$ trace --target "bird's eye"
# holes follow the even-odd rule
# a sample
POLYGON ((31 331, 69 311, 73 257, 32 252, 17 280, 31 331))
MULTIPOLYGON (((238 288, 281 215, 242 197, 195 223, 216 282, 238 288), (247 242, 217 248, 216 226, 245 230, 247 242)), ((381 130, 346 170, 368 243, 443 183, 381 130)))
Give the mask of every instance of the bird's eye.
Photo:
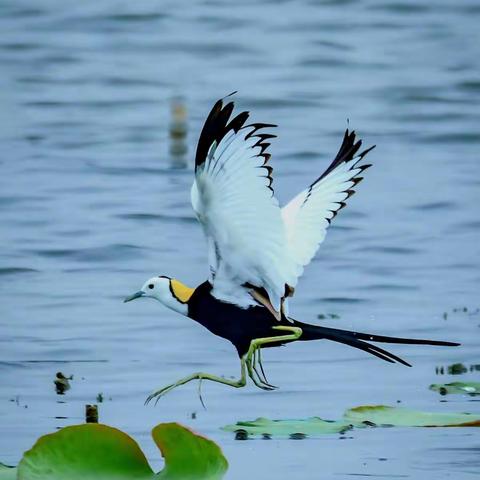
POLYGON ((153 289, 154 288, 154 284, 149 284, 148 287, 149 289, 153 289))

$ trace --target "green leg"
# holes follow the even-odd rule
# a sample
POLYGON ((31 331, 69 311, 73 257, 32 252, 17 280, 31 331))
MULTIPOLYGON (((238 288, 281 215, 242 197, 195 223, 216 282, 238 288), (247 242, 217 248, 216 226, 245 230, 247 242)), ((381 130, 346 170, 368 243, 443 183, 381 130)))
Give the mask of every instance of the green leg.
POLYGON ((262 360, 261 352, 261 348, 259 348, 258 351, 258 363, 260 367, 263 377, 268 384, 268 378, 267 380, 266 375, 263 367, 262 360))
POLYGON ((256 386, 264 390, 273 390, 278 387, 276 387, 267 383, 263 381, 259 375, 255 365, 256 359, 256 349, 252 353, 252 360, 247 360, 246 364, 249 376, 256 386))
POLYGON ((301 337, 302 333, 303 333, 301 328, 292 326, 283 326, 281 325, 272 327, 273 329, 286 331, 292 333, 279 336, 261 338, 252 340, 250 347, 246 355, 246 362, 249 375, 257 387, 267 390, 271 390, 275 388, 274 386, 262 381, 257 371, 258 380, 253 374, 257 370, 251 365, 254 365, 256 361, 256 357, 255 352, 260 349, 262 345, 287 341, 294 341, 301 337))
MULTIPOLYGON (((236 388, 240 388, 246 386, 246 376, 247 370, 249 376, 253 381, 257 387, 267 390, 271 390, 277 388, 262 380, 255 367, 257 362, 256 351, 260 349, 263 344, 297 340, 302 334, 302 329, 297 327, 289 326, 274 326, 273 329, 287 331, 292 333, 286 335, 262 338, 252 340, 250 347, 246 355, 241 358, 241 376, 239 380, 234 381, 206 373, 198 372, 183 378, 178 381, 152 393, 146 400, 145 405, 155 398, 157 403, 160 398, 179 386, 183 385, 191 381, 196 380, 200 381, 199 387, 200 389, 202 380, 207 380, 222 384, 236 388)), ((263 371, 260 358, 259 363, 263 371)), ((200 398, 203 405, 203 401, 200 393, 200 398)))
POLYGON ((268 379, 267 379, 263 368, 261 356, 261 347, 254 351, 253 358, 252 366, 254 371, 257 376, 258 379, 263 383, 269 385, 268 379), (260 368, 260 373, 257 369, 257 366, 261 367, 260 368))
POLYGON ((259 348, 254 350, 253 355, 252 367, 256 377, 254 379, 253 375, 249 374, 250 377, 258 387, 263 389, 270 390, 279 388, 270 384, 266 378, 261 360, 261 348, 259 348), (257 369, 257 365, 260 366, 260 373, 257 369))
POLYGON ((279 330, 287 331, 291 332, 290 334, 270 337, 261 338, 252 340, 249 351, 247 353, 247 358, 252 355, 253 351, 259 348, 263 345, 270 343, 275 343, 279 342, 292 341, 296 340, 300 338, 303 332, 301 328, 292 326, 286 326, 281 325, 272 327, 272 329, 279 330))
POLYGON ((155 405, 160 398, 179 386, 183 385, 194 380, 207 380, 219 383, 236 388, 240 388, 246 385, 246 356, 241 359, 241 376, 239 380, 231 380, 206 373, 200 372, 185 377, 174 383, 160 389, 154 392, 146 398, 145 404, 147 404, 156 397, 155 405))

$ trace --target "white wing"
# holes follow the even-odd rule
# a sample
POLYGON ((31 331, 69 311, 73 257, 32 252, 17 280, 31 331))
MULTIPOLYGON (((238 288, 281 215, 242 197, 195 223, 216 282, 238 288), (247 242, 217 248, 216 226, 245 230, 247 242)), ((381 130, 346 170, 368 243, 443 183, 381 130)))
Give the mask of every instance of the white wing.
POLYGON ((287 205, 282 208, 282 216, 286 228, 290 254, 300 268, 309 264, 326 235, 326 231, 332 220, 345 205, 345 201, 355 193, 353 187, 362 180, 360 173, 371 166, 367 164, 360 165, 361 160, 374 146, 356 155, 361 146, 361 140, 355 143, 355 133, 347 130, 338 154, 327 170, 308 188, 292 199, 287 205))
POLYGON ((244 112, 229 120, 233 109, 233 102, 224 105, 220 99, 215 105, 206 121, 199 139, 196 156, 195 179, 191 193, 192 205, 207 237, 211 275, 210 280, 213 285, 212 293, 216 298, 245 307, 256 303, 249 292, 255 287, 265 289, 275 310, 279 311, 281 299, 285 293, 285 287, 296 280, 296 263, 289 256, 285 230, 278 203, 273 195, 271 169, 266 163, 269 157, 265 150, 270 145, 264 141, 274 135, 258 133, 260 129, 270 125, 260 124, 245 125, 249 112, 244 112))

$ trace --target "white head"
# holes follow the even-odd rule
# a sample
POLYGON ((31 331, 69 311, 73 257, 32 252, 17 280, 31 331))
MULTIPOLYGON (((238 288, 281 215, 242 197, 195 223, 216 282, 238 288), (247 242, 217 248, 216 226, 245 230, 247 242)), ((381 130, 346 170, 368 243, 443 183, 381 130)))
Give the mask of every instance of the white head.
POLYGON ((140 298, 154 298, 166 306, 175 311, 188 316, 188 302, 194 291, 179 281, 165 276, 160 276, 158 277, 153 277, 146 281, 141 290, 126 298, 125 298, 124 302, 128 302, 140 298))

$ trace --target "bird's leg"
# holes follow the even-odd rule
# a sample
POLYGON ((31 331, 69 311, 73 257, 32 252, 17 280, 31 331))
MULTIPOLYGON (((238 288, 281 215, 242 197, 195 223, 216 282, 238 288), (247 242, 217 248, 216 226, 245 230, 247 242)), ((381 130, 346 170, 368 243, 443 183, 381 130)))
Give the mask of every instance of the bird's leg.
POLYGON ((241 377, 237 380, 231 380, 206 373, 199 372, 185 377, 172 384, 166 386, 154 392, 146 398, 145 404, 147 404, 156 397, 155 405, 160 398, 179 386, 183 385, 193 380, 207 380, 233 387, 240 388, 246 385, 246 365, 247 361, 245 355, 241 360, 241 377))
POLYGON ((258 379, 263 383, 267 385, 270 385, 266 377, 261 360, 261 348, 254 349, 252 366, 254 371, 257 376, 258 379), (261 375, 257 369, 257 365, 260 366, 260 369, 261 375))
POLYGON ((262 382, 266 382, 268 383, 264 375, 261 375, 257 369, 257 365, 260 365, 259 362, 260 353, 261 349, 259 348, 254 351, 253 355, 253 359, 252 366, 257 376, 262 382))
POLYGON ((270 337, 261 338, 252 340, 252 344, 258 347, 270 343, 276 343, 281 342, 292 341, 296 340, 300 338, 303 332, 301 328, 299 327, 284 325, 279 325, 277 326, 273 326, 272 329, 277 330, 281 330, 291 332, 290 334, 270 337))
POLYGON ((276 387, 267 383, 262 380, 255 369, 254 360, 255 353, 257 349, 252 347, 252 344, 249 350, 250 356, 247 352, 247 359, 246 363, 249 376, 257 387, 266 390, 273 390, 278 387, 276 387))
POLYGON ((255 352, 263 345, 270 343, 275 343, 289 341, 294 341, 301 337, 303 332, 301 328, 292 326, 278 325, 278 326, 271 327, 276 330, 283 330, 291 333, 289 334, 271 337, 260 338, 252 340, 246 356, 246 362, 249 375, 257 387, 267 390, 271 390, 277 387, 256 379, 253 374, 254 372, 254 368, 252 368, 252 358, 255 358, 255 352))
POLYGON ((255 378, 255 369, 253 368, 254 354, 263 344, 283 342, 297 340, 303 333, 301 328, 292 326, 279 325, 271 328, 278 330, 283 330, 292 333, 284 335, 256 339, 252 340, 248 352, 241 359, 241 376, 239 380, 231 380, 206 373, 200 372, 192 374, 151 394, 146 400, 145 404, 147 404, 156 397, 156 404, 160 398, 179 386, 183 385, 193 380, 208 380, 236 388, 240 388, 246 385, 246 376, 247 370, 249 376, 258 387, 267 390, 271 390, 275 388, 274 386, 262 381, 257 373, 259 379, 255 378))
POLYGON ((268 384, 268 378, 267 380, 266 375, 263 367, 262 360, 261 352, 261 348, 259 348, 258 351, 258 363, 260 367, 263 377, 268 384))

